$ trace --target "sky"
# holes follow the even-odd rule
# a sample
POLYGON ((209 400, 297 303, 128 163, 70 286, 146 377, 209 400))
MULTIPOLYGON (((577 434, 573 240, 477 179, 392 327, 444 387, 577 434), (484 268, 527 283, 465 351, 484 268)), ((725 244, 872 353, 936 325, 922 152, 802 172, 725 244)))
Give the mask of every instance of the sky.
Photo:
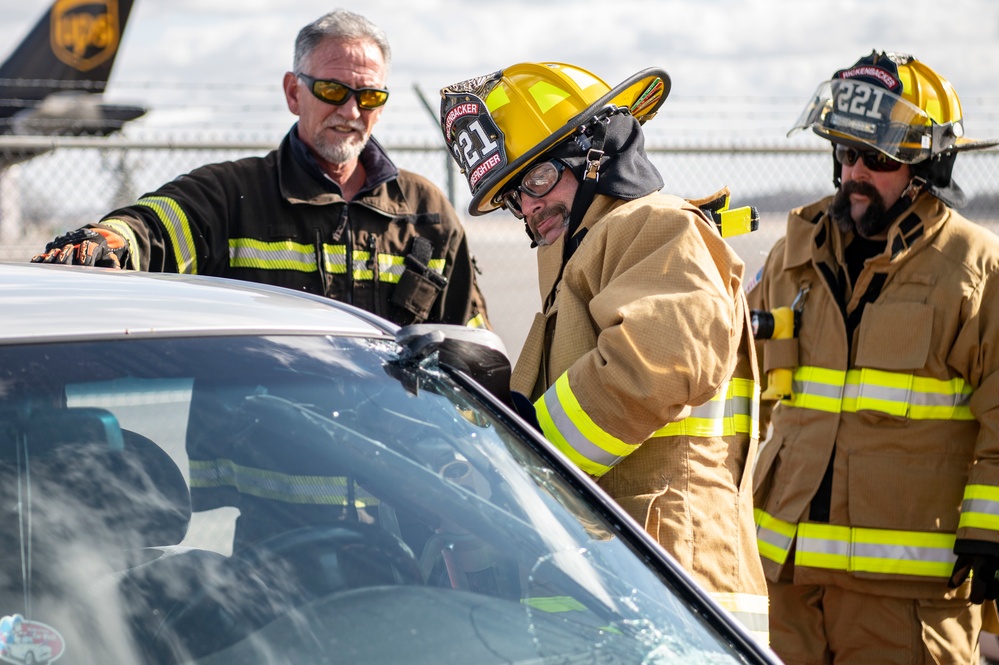
MULTIPOLYGON (((951 81, 963 102, 966 130, 971 137, 999 136, 999 2, 992 0, 417 0, 290 0, 136 0, 107 93, 110 100, 148 104, 153 110, 134 124, 134 131, 153 133, 242 132, 266 138, 279 138, 295 119, 286 109, 279 81, 290 67, 295 36, 301 27, 338 5, 364 14, 385 30, 394 49, 388 87, 394 92, 375 135, 439 141, 434 121, 413 89, 416 85, 436 111, 442 86, 526 61, 563 61, 588 69, 612 86, 641 69, 659 65, 672 76, 672 92, 658 119, 646 127, 652 141, 672 142, 739 139, 780 144, 817 85, 837 69, 848 66, 875 48, 913 53, 951 81)), ((9 52, 44 12, 49 0, 0 0, 0 51, 9 52)))

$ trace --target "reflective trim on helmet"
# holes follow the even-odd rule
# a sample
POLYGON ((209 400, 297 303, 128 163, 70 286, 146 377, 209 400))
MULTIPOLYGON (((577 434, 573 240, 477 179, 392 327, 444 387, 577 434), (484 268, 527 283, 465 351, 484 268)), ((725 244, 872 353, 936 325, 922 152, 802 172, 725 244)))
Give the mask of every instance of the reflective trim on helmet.
POLYGON ((184 274, 198 274, 197 254, 189 221, 181 206, 175 200, 165 197, 146 197, 137 201, 136 205, 146 206, 154 212, 164 228, 171 243, 178 272, 184 274))

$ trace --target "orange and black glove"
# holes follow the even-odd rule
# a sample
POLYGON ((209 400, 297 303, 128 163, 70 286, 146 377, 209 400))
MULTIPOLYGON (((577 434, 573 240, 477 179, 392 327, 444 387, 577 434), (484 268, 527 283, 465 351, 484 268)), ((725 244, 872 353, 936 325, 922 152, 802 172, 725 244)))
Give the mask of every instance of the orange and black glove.
POLYGON ((47 244, 44 252, 33 257, 31 263, 53 263, 114 268, 120 268, 124 266, 128 250, 126 242, 120 235, 106 228, 95 227, 80 229, 58 237, 47 244))
MULTIPOLYGON (((986 600, 996 600, 999 595, 999 557, 992 553, 966 553, 958 554, 952 574, 948 582, 948 588, 958 588, 970 575, 971 580, 970 601, 975 604, 981 604, 986 600)), ((987 548, 970 548, 974 549, 994 549, 994 543, 981 543, 987 548)), ((963 541, 964 543, 974 545, 975 541, 963 541)))

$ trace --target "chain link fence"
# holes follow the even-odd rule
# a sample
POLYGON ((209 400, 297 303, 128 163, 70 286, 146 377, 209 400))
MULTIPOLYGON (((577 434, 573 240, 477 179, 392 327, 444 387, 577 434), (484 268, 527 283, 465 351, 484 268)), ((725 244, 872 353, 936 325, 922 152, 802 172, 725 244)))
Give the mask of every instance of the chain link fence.
MULTIPOLYGON (((53 237, 98 219, 113 208, 133 202, 142 195, 202 164, 264 154, 275 145, 268 142, 190 141, 182 142, 112 139, 0 137, 0 159, 14 164, 0 172, 0 261, 26 261, 53 237)), ((787 210, 832 193, 832 160, 829 148, 690 145, 682 147, 649 147, 649 155, 665 179, 664 191, 689 198, 704 197, 727 185, 732 191, 731 206, 755 205, 762 215, 759 231, 729 241, 747 264, 747 274, 754 274, 784 229, 787 210)), ((540 301, 534 256, 521 222, 503 210, 479 218, 465 215, 469 198, 465 181, 441 146, 415 143, 385 145, 398 166, 423 174, 443 188, 464 218, 469 240, 481 271, 480 282, 489 306, 491 320, 515 359, 540 301)), ((957 160, 954 178, 968 193, 969 203, 962 211, 965 216, 992 229, 999 218, 999 150, 966 153, 957 160)))

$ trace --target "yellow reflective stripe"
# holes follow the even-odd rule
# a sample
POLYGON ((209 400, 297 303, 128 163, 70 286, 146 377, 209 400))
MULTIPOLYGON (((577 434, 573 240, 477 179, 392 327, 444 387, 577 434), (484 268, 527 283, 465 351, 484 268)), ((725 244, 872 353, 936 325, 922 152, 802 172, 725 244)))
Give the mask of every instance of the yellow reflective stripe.
POLYGON ((976 484, 966 486, 958 528, 978 528, 999 531, 999 488, 991 486, 976 484))
POLYGON ((481 313, 472 318, 466 323, 466 327, 475 328, 487 328, 486 323, 484 315, 481 313))
POLYGON ((968 404, 972 390, 962 378, 943 380, 868 368, 857 368, 847 372, 843 404, 843 412, 855 412, 861 410, 879 411, 892 415, 917 419, 974 420, 968 404))
POLYGON ((969 404, 972 390, 962 378, 943 380, 868 368, 856 368, 846 372, 805 366, 794 371, 793 396, 784 402, 789 406, 833 413, 855 413, 859 411, 874 411, 915 420, 974 420, 969 404))
POLYGON ((845 372, 816 367, 804 366, 795 369, 792 387, 793 397, 783 402, 794 407, 811 409, 826 412, 837 413, 841 412, 842 392, 845 381, 845 372))
MULTIPOLYGON (((205 489, 231 487, 243 494, 295 504, 347 506, 348 500, 348 479, 343 476, 298 475, 277 472, 237 464, 228 459, 190 460, 190 484, 192 489, 205 489)), ((355 483, 354 488, 354 505, 358 507, 377 505, 379 500, 355 483)))
POLYGON ((780 565, 785 563, 796 533, 797 525, 781 520, 770 515, 761 509, 754 509, 755 520, 757 527, 757 535, 758 549, 762 557, 769 559, 780 565))
POLYGON ((163 225, 172 244, 175 259, 179 273, 188 274, 198 274, 197 255, 188 218, 176 201, 166 197, 147 197, 139 200, 136 204, 152 208, 163 225))
POLYGON ((711 597, 745 627, 748 631, 761 645, 769 646, 769 598, 765 595, 737 593, 710 592, 711 597))
POLYGON ((312 245, 303 244, 287 240, 267 242, 249 238, 231 238, 229 242, 229 266, 236 268, 246 268, 292 270, 304 272, 315 272, 316 266, 312 245))
POLYGON ((570 387, 567 373, 563 373, 535 404, 540 426, 547 439, 587 473, 598 476, 603 475, 616 463, 637 449, 640 444, 629 444, 609 434, 596 425, 579 404, 570 387))
POLYGON ((141 270, 141 264, 139 246, 137 239, 132 228, 123 220, 115 218, 101 220, 98 225, 108 227, 124 239, 128 249, 128 265, 122 267, 127 267, 133 270, 141 270))
POLYGON ((749 433, 754 438, 758 436, 759 405, 760 387, 751 379, 734 378, 721 387, 718 394, 705 404, 693 408, 689 416, 676 422, 670 423, 653 433, 652 438, 675 436, 715 437, 749 433))
MULTIPOLYGON (((387 283, 398 283, 405 269, 405 257, 396 255, 377 253, 379 281, 387 283)), ((323 244, 323 250, 325 269, 329 274, 347 274, 346 245, 335 245, 323 244)), ((370 264, 371 253, 365 250, 352 250, 353 278, 358 281, 372 281, 374 277, 374 271, 370 264)), ((443 275, 447 260, 442 259, 431 259, 428 263, 428 267, 435 272, 443 275)))
POLYGON ((574 611, 586 611, 586 606, 576 599, 570 596, 553 596, 549 597, 535 597, 522 599, 521 603, 535 609, 548 613, 558 613, 574 611))
POLYGON ((955 534, 851 527, 806 522, 798 525, 797 544, 795 559, 796 565, 842 571, 945 578, 951 574, 956 557, 953 553, 955 534))

